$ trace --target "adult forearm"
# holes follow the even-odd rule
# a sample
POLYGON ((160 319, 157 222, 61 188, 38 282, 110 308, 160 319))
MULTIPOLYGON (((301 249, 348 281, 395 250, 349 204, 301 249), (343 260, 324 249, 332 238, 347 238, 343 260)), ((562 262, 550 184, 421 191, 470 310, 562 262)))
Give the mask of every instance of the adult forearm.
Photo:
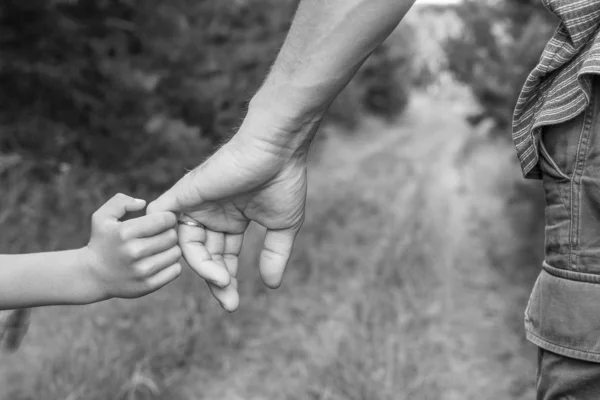
POLYGON ((278 118, 285 122, 292 122, 296 124, 310 123, 321 118, 330 104, 350 80, 368 56, 395 28, 412 5, 415 0, 304 0, 300 3, 288 35, 271 71, 260 90, 251 101, 250 110, 256 113, 268 112, 271 118, 278 118))
POLYGON ((100 300, 103 295, 90 278, 88 267, 90 261, 84 249, 67 251, 18 255, 0 255, 0 309, 8 309, 46 305, 75 304, 85 304, 100 300))

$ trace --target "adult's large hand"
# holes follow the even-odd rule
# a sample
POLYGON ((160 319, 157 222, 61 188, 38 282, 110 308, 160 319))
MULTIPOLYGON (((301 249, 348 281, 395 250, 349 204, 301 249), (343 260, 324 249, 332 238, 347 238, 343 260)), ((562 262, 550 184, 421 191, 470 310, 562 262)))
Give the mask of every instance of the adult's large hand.
POLYGON ((243 233, 252 219, 267 229, 259 264, 262 279, 270 288, 279 286, 297 233, 304 218, 306 190, 306 153, 324 112, 370 54, 394 29, 415 0, 301 0, 289 33, 273 66, 263 85, 252 99, 248 115, 237 134, 209 160, 183 178, 171 189, 149 206, 149 211, 181 211, 203 224, 206 228, 182 225, 180 229, 180 246, 187 261, 196 272, 208 281, 214 295, 227 310, 235 310, 239 303, 236 274, 243 233))
MULTIPOLYGON (((259 261, 260 277, 269 288, 276 288, 281 284, 284 271, 289 260, 295 238, 304 220, 306 193, 306 154, 310 141, 305 139, 315 132, 291 132, 277 124, 273 124, 268 115, 260 114, 247 117, 236 135, 205 162, 186 175, 169 190, 149 205, 148 212, 166 211, 183 212, 205 228, 185 225, 179 226, 179 242, 184 257, 192 269, 206 280, 213 294, 225 310, 232 311, 238 309, 239 301, 236 277, 243 236, 250 221, 254 221, 267 229, 259 261)), ((301 130, 316 130, 317 124, 303 124, 301 130)))

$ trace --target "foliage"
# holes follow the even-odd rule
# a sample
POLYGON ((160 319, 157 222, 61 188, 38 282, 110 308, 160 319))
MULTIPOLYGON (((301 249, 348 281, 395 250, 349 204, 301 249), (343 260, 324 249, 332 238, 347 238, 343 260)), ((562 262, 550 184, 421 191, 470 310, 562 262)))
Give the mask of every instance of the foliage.
POLYGON ((491 118, 502 129, 510 126, 512 110, 522 86, 528 74, 535 66, 539 59, 540 55, 557 22, 538 0, 524 0, 482 1, 468 0, 457 8, 457 13, 462 19, 464 26, 460 34, 449 39, 447 45, 449 66, 457 79, 469 85, 484 109, 483 113, 472 120, 476 121, 485 118, 491 118))
POLYGON ((286 29, 292 10, 292 2, 265 0, 226 2, 181 0, 175 1, 148 0, 143 2, 130 0, 53 1, 37 0, 24 2, 13 0, 0 4, 1 47, 0 78, 2 84, 0 122, 3 134, 0 138, 0 153, 9 154, 15 153, 44 165, 43 170, 52 174, 61 163, 92 167, 107 171, 123 171, 134 173, 139 180, 139 168, 156 168, 156 160, 167 158, 177 163, 177 176, 182 170, 181 160, 198 161, 198 154, 206 154, 212 143, 225 137, 244 112, 245 102, 264 76, 286 29))
POLYGON ((356 128, 365 114, 375 115, 390 121, 400 116, 407 106, 411 91, 414 85, 412 68, 414 51, 412 44, 410 31, 405 25, 398 29, 398 34, 394 35, 375 50, 360 69, 355 77, 342 92, 334 102, 328 112, 328 120, 342 125, 350 129, 356 128))
MULTIPOLYGON (((31 162, 36 177, 47 180, 58 175, 62 167, 71 165, 119 175, 124 186, 134 188, 141 184, 161 188, 178 178, 186 168, 196 164, 217 144, 226 139, 244 115, 247 100, 260 85, 286 33, 296 0, 241 0, 230 2, 207 0, 85 0, 33 0, 29 1, 7 0, 0 3, 0 81, 2 85, 0 119, 0 155, 16 155, 31 162)), ((383 46, 361 74, 353 102, 366 111, 381 114, 393 114, 406 105, 407 88, 397 81, 396 66, 408 60, 391 60, 383 46)), ((351 110, 341 110, 335 119, 343 121, 355 117, 351 110)))
POLYGON ((454 5, 425 5, 415 7, 404 19, 403 24, 408 24, 411 31, 411 44, 416 49, 412 53, 411 73, 414 84, 419 87, 424 88, 441 81, 448 70, 448 56, 445 46, 445 42, 448 37, 454 37, 461 33, 463 26, 462 21, 456 12, 454 5))

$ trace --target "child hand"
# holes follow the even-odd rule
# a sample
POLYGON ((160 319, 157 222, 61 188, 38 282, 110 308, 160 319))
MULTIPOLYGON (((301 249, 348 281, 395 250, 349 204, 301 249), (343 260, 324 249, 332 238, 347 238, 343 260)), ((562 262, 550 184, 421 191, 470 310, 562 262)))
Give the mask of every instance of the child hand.
POLYGON ((92 276, 100 291, 101 297, 108 298, 116 297, 129 298, 139 297, 155 291, 180 276, 182 268, 178 262, 182 253, 177 245, 176 216, 170 212, 161 212, 122 222, 120 220, 127 212, 140 211, 145 207, 145 201, 137 199, 118 193, 93 214, 91 239, 85 250, 88 254, 89 264, 92 276))

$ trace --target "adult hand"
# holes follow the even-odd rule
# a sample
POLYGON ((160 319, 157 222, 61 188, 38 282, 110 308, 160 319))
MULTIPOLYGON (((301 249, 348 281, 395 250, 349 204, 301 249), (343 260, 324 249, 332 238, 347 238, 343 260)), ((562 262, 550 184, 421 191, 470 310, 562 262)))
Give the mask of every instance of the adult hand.
POLYGON ((304 220, 307 182, 306 167, 306 156, 311 138, 319 123, 301 124, 301 133, 283 126, 292 124, 275 124, 271 115, 250 112, 235 136, 204 163, 186 175, 169 190, 148 206, 148 213, 163 211, 182 212, 205 227, 183 225, 179 226, 179 245, 187 262, 196 273, 206 280, 214 296, 227 311, 235 311, 239 306, 239 297, 236 278, 244 231, 253 220, 267 229, 259 260, 259 269, 262 280, 269 288, 276 288, 281 284, 284 271, 289 260, 295 238, 304 220))

